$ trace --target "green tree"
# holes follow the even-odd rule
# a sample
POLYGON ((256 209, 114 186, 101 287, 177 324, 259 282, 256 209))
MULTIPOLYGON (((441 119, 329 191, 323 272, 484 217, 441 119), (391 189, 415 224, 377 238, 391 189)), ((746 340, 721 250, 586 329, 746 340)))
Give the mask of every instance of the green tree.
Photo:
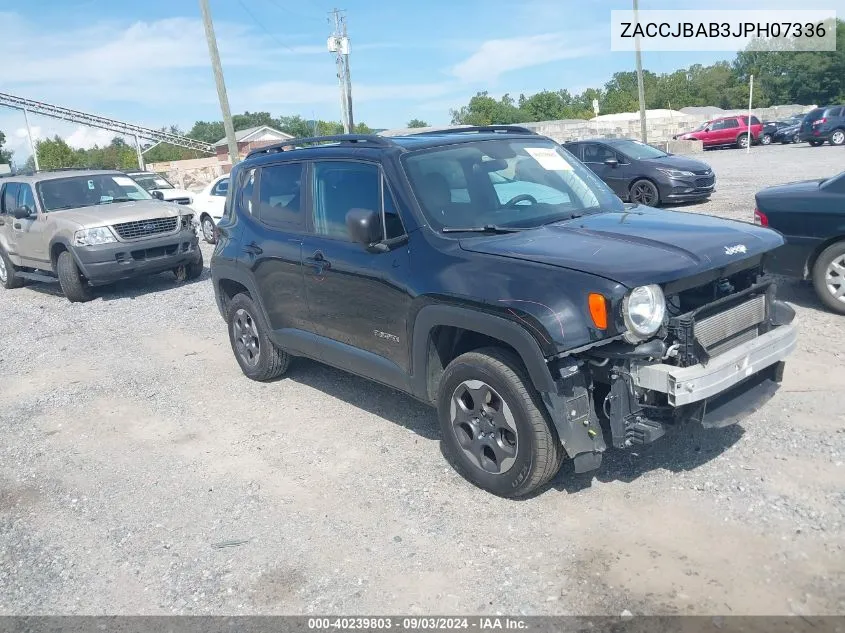
POLYGON ((484 90, 471 98, 469 104, 459 109, 451 111, 452 125, 474 125, 481 126, 495 124, 513 124, 528 121, 529 117, 517 106, 515 101, 509 94, 505 94, 497 101, 484 90))
POLYGON ((411 128, 420 128, 429 127, 429 123, 423 120, 417 118, 413 118, 408 122, 406 127, 411 128))
POLYGON ((62 138, 57 135, 52 139, 37 140, 36 145, 36 151, 40 168, 43 169, 50 169, 76 167, 82 167, 79 154, 72 149, 62 138))
POLYGON ((12 159, 12 152, 8 150, 4 150, 3 146, 5 143, 6 138, 4 133, 0 130, 0 163, 10 164, 12 159))

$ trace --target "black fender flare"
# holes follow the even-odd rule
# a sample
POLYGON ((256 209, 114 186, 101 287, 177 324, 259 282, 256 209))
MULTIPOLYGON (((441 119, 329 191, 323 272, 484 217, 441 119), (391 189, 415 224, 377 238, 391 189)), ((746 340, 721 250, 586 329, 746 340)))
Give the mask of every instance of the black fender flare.
POLYGON ((413 390, 416 395, 427 399, 428 393, 428 348, 431 331, 438 326, 452 326, 486 335, 501 341, 512 347, 522 360, 536 389, 540 392, 556 392, 557 388, 553 377, 538 343, 526 329, 510 320, 491 314, 457 306, 445 305, 426 305, 418 312, 413 322, 412 345, 413 390))
POLYGON ((225 281, 229 280, 237 283, 245 287, 250 295, 253 301, 261 311, 265 323, 269 324, 270 322, 260 294, 252 276, 248 274, 237 266, 217 261, 212 272, 212 278, 215 295, 219 310, 224 319, 226 318, 223 308, 222 299, 222 292, 220 286, 221 281, 225 281))
POLYGON ((83 276, 87 277, 87 271, 72 245, 68 239, 64 237, 55 237, 49 242, 48 254, 48 260, 53 268, 53 272, 57 273, 56 269, 57 261, 53 257, 53 251, 56 245, 61 245, 69 252, 70 252, 83 276))

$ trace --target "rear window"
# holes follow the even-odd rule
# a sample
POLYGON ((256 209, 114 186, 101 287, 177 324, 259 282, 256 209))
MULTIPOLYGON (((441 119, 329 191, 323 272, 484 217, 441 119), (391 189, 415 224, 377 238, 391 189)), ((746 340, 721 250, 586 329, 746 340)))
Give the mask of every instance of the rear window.
POLYGON ((820 118, 824 115, 825 109, 815 109, 808 113, 805 118, 806 121, 812 121, 816 120, 820 118))
POLYGON ((833 107, 827 109, 825 115, 827 117, 837 117, 842 115, 843 108, 839 107, 833 107))

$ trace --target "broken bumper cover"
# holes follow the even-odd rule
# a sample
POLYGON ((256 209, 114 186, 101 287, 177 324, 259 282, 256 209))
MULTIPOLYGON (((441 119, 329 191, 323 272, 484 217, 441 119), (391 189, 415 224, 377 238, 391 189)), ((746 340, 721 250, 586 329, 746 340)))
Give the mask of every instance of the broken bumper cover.
POLYGON ((752 378, 756 374, 784 360, 795 348, 797 341, 797 330, 793 324, 784 324, 704 363, 688 367, 679 367, 662 363, 652 364, 632 364, 631 373, 633 384, 637 387, 666 394, 669 406, 678 407, 698 403, 717 396, 752 378))

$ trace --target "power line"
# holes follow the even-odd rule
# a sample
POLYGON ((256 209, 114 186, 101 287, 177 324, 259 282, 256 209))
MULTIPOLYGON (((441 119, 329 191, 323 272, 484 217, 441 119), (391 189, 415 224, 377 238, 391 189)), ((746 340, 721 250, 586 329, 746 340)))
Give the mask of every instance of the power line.
POLYGON ((296 50, 284 43, 279 40, 277 36, 267 29, 264 25, 247 7, 243 0, 238 0, 239 3, 244 10, 260 28, 272 38, 276 43, 285 48, 295 53, 296 50))

